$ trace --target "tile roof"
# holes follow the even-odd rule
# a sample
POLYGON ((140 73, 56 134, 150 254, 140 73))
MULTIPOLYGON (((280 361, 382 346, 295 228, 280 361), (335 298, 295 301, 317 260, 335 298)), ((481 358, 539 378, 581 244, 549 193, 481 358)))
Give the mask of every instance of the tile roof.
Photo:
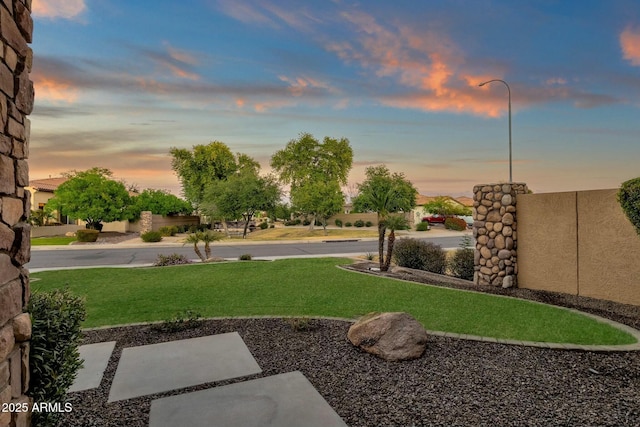
POLYGON ((68 178, 62 177, 55 178, 51 178, 34 180, 29 181, 29 186, 34 188, 38 191, 48 192, 52 192, 56 190, 58 186, 67 181, 68 178))

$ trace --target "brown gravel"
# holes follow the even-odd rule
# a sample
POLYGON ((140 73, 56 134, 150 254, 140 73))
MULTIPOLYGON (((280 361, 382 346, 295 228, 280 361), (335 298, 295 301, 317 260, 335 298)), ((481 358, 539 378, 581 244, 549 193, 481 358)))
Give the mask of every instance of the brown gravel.
MULTIPOLYGON (((640 354, 636 352, 605 353, 555 350, 488 343, 432 336, 422 359, 406 362, 387 362, 359 350, 347 342, 346 335, 350 323, 333 320, 311 320, 311 331, 297 332, 283 319, 229 319, 204 321, 197 328, 173 333, 159 332, 148 326, 114 328, 85 332, 85 343, 115 340, 117 344, 100 387, 93 390, 69 394, 73 409, 62 421, 63 426, 146 426, 151 399, 228 384, 246 379, 224 381, 107 404, 108 392, 123 348, 140 345, 235 331, 240 334, 264 372, 248 379, 300 370, 349 426, 640 426, 640 354)), ((484 288, 485 292, 498 293, 578 308, 637 328, 640 324, 640 307, 550 293, 484 288)), ((434 282, 419 273, 396 272, 388 275, 434 282)), ((439 277, 443 285, 463 288, 469 284, 454 285, 439 277)), ((355 267, 366 271, 367 265, 363 264, 355 267)))

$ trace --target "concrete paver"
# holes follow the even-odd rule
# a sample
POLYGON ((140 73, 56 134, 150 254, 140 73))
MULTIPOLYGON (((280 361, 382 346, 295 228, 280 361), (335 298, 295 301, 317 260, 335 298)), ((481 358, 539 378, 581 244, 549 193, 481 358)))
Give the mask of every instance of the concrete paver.
POLYGON ((110 341, 93 344, 83 345, 79 347, 78 351, 83 362, 83 366, 79 371, 72 385, 69 390, 70 392, 81 391, 99 387, 104 373, 116 343, 115 341, 110 341))
POLYGON ((287 373, 175 396, 152 400, 150 412, 150 427, 172 427, 181 425, 193 427, 301 427, 346 427, 347 425, 330 406, 300 371, 287 373))
POLYGON ((237 332, 127 348, 123 350, 107 401, 110 402, 212 382, 260 373, 261 369, 237 332))

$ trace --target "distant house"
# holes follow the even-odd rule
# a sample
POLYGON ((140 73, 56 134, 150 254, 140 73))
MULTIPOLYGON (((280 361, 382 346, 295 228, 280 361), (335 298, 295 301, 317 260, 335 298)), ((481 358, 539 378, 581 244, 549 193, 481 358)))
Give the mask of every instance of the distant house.
MULTIPOLYGON (((54 191, 62 184, 67 181, 68 178, 62 177, 58 177, 54 178, 49 178, 45 179, 31 180, 26 188, 30 194, 31 210, 44 210, 46 204, 54 195, 54 191)), ((55 212, 54 215, 56 221, 65 224, 73 224, 76 223, 65 216, 55 212)))
POLYGON ((433 201, 439 197, 444 197, 447 203, 453 206, 456 206, 470 208, 473 206, 473 199, 468 197, 464 197, 454 198, 450 196, 427 196, 419 194, 416 199, 416 207, 412 211, 412 217, 415 224, 421 222, 422 218, 427 215, 432 213, 425 211, 424 205, 433 201))

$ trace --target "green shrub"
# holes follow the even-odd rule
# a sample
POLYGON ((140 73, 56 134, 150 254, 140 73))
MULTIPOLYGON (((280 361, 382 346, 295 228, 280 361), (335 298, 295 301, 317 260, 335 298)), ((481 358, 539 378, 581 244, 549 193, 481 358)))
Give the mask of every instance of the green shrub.
POLYGON ((397 265, 403 267, 425 270, 433 273, 444 274, 446 267, 446 255, 444 250, 438 245, 432 243, 414 239, 399 239, 395 244, 393 255, 397 265))
POLYGON ((176 226, 164 226, 159 228, 159 233, 163 236, 175 236, 179 231, 178 227, 176 226))
POLYGON ((307 317, 302 317, 298 318, 285 318, 286 323, 295 331, 298 332, 312 331, 311 330, 315 329, 311 323, 310 319, 307 317))
POLYGON ((260 229, 264 230, 268 228, 269 226, 270 225, 266 222, 261 222, 259 226, 260 229))
POLYGON ((365 227, 370 227, 374 224, 370 221, 366 221, 365 223, 365 227))
POLYGON ((444 224, 446 229, 449 229, 457 231, 462 231, 466 229, 467 229, 467 225, 465 221, 463 219, 456 217, 450 217, 446 219, 444 224))
POLYGON ((148 232, 141 234, 141 237, 144 242, 158 242, 162 240, 162 235, 160 232, 156 231, 148 231, 148 232))
POLYGON ((335 225, 338 227, 342 228, 343 227, 343 223, 342 220, 338 219, 335 220, 335 225))
POLYGON ((274 224, 270 224, 269 228, 272 229, 270 228, 275 228, 275 225, 274 224))
POLYGON ((353 224, 352 223, 347 221, 348 222, 345 222, 344 226, 347 227, 352 227, 353 224))
POLYGON ((180 265, 193 263, 183 255, 175 253, 174 254, 168 255, 158 254, 155 262, 153 266, 163 266, 180 265))
POLYGON ((360 220, 356 220, 353 225, 356 227, 361 228, 359 227, 364 227, 365 225, 364 221, 359 219, 360 220))
MULTIPOLYGON (((86 311, 83 299, 72 294, 67 290, 55 290, 51 292, 33 292, 28 305, 28 310, 31 316, 32 324, 32 333, 30 345, 30 382, 28 394, 37 402, 65 402, 67 392, 82 364, 78 351, 81 338, 81 322, 85 319, 86 311)), ((33 426, 42 425, 56 425, 61 414, 53 412, 33 412, 33 426)))
POLYGON ((193 225, 189 226, 187 231, 192 234, 198 232, 199 230, 198 226, 196 225, 193 225))
POLYGON ((627 217, 634 226, 639 236, 640 234, 640 177, 626 181, 622 184, 617 194, 617 199, 621 206, 627 217))
POLYGON ((197 327, 201 318, 201 314, 192 310, 185 310, 178 312, 172 319, 168 319, 161 323, 153 326, 153 329, 168 333, 181 331, 197 327))
POLYGON ((416 225, 416 231, 427 231, 430 229, 429 224, 428 222, 421 222, 416 225))
POLYGON ((302 222, 303 227, 304 226, 307 226, 311 224, 311 221, 308 219, 304 219, 302 222))
POLYGON ((249 254, 243 254, 239 256, 239 260, 242 261, 252 260, 252 256, 249 254))
POLYGON ((450 260, 449 266, 452 276, 467 280, 473 280, 474 274, 474 250, 469 248, 458 249, 450 260))
POLYGON ((96 242, 98 238, 99 234, 99 230, 89 229, 81 229, 77 230, 76 235, 77 241, 82 242, 96 242))

